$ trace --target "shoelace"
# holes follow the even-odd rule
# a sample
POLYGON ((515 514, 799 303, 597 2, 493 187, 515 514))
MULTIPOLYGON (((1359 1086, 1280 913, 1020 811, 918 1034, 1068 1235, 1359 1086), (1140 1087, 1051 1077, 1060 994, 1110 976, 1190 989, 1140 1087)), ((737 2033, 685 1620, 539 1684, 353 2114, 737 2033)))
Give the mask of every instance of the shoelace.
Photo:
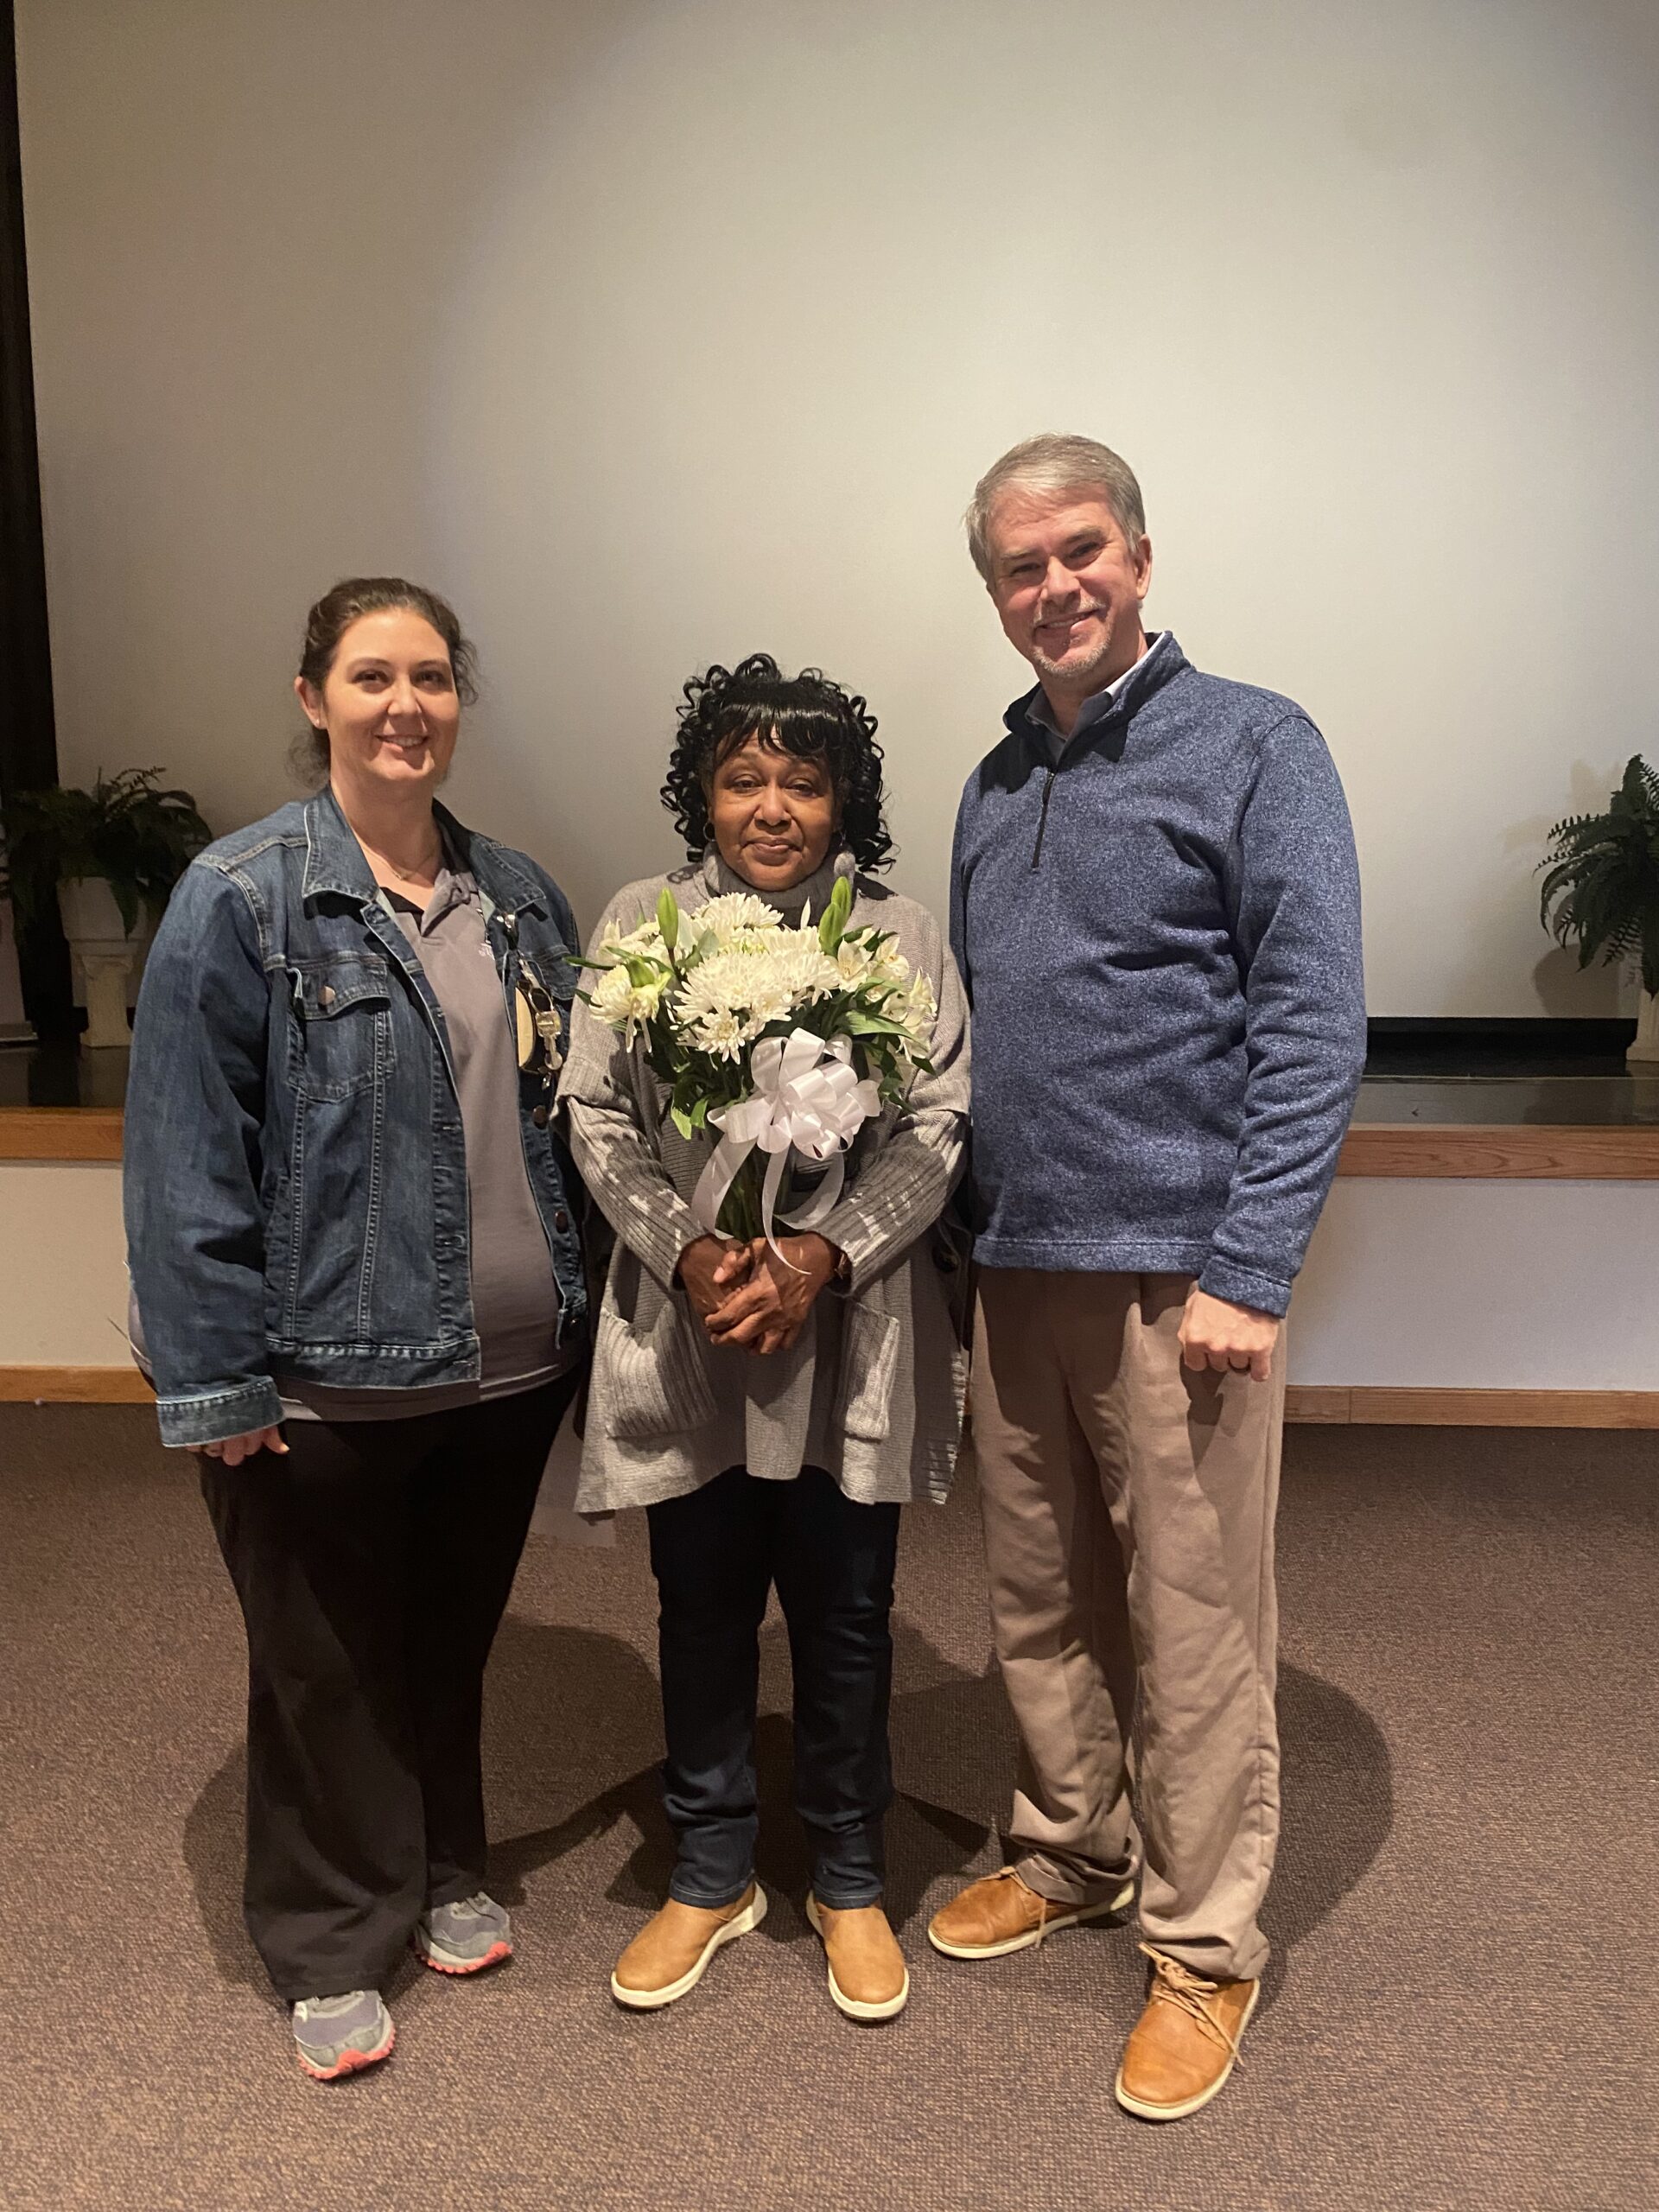
POLYGON ((426 1917, 432 1920, 439 1912, 453 1912, 463 1916, 483 1916, 493 1902, 487 1893, 480 1891, 464 1899, 452 1901, 441 1907, 428 1907, 426 1917))
POLYGON ((1243 2065, 1237 2037, 1230 2035, 1208 2011, 1205 2000, 1217 1996, 1219 1985, 1193 1973, 1180 1962, 1143 1942, 1138 1948, 1153 1962, 1154 1980, 1148 2000, 1170 2003, 1194 2021, 1208 2035, 1221 2044, 1236 2064, 1243 2065))
POLYGON ((1053 1906, 1042 1894, 1031 1890, 1029 1885, 1025 1884, 1013 1866, 1004 1866, 991 1878, 996 1880, 1015 1880, 1032 1895, 1036 1897, 1041 1908, 1039 1919, 1036 1948, 1042 1947, 1051 1911, 1058 1912, 1061 1908, 1053 1906))

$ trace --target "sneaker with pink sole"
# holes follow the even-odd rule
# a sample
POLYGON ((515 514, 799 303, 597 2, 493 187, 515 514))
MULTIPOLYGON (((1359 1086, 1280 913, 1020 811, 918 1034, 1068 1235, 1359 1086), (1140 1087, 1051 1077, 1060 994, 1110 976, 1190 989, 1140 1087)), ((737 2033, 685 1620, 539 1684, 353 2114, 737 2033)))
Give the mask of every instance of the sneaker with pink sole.
POLYGON ((418 1922, 410 1943, 419 1960, 436 1971, 453 1975, 473 1974, 511 1957, 513 1948, 510 1913, 481 1891, 467 1898, 429 1907, 418 1922))
POLYGON ((397 2038, 391 2019, 378 1992, 359 1990, 339 1995, 301 1999, 292 2006, 292 2024, 298 2063, 309 2079, 330 2082, 373 2065, 390 2056, 397 2038))

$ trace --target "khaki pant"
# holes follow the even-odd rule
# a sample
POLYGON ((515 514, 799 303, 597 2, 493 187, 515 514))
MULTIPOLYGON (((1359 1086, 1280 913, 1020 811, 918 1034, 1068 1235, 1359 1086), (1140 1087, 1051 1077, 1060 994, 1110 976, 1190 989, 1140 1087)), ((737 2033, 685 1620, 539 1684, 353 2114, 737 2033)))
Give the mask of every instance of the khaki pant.
POLYGON ((1269 1382, 1184 1370, 1177 1338, 1189 1277, 986 1268, 980 1276, 971 1395, 996 1648, 1019 1733, 1020 1762, 1011 1827, 1019 1872, 1031 1887, 1062 1904, 1096 1902, 1141 1865, 1141 1918, 1147 1941, 1208 1977, 1257 1976, 1268 1955, 1256 1919, 1271 1872, 1280 1820, 1273 1540, 1284 1402, 1283 1333, 1269 1382), (1130 1815, 1131 1764, 1141 1843, 1130 1815))

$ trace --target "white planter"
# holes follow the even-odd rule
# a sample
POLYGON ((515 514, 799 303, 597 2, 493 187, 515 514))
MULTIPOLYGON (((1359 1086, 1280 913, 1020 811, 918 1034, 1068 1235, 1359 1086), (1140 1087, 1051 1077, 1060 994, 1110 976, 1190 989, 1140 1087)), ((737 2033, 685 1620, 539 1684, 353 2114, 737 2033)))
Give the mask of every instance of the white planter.
POLYGON ((89 1048, 125 1048, 131 1043, 127 1018, 128 986, 132 963, 143 941, 143 929, 127 933, 109 882, 99 877, 61 880, 58 887, 59 909, 78 973, 84 980, 88 1023, 81 1042, 89 1048))
POLYGON ((1659 1066, 1659 996, 1644 991, 1641 993, 1638 1007, 1637 1036, 1626 1052, 1627 1064, 1645 1068, 1649 1065, 1659 1066))

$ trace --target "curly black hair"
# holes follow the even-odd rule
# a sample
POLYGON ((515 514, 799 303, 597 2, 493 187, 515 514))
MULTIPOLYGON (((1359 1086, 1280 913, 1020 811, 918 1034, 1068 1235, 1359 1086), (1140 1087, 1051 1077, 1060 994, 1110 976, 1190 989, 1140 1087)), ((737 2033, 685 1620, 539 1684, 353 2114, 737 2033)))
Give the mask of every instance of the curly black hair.
POLYGON ((813 668, 787 678, 770 655, 753 653, 729 670, 716 664, 684 684, 675 746, 661 796, 693 861, 701 856, 711 839, 709 784, 721 761, 757 731, 796 757, 823 760, 840 808, 842 838, 861 870, 890 867, 893 846, 883 816, 882 749, 875 741, 876 721, 862 697, 849 693, 813 668))

